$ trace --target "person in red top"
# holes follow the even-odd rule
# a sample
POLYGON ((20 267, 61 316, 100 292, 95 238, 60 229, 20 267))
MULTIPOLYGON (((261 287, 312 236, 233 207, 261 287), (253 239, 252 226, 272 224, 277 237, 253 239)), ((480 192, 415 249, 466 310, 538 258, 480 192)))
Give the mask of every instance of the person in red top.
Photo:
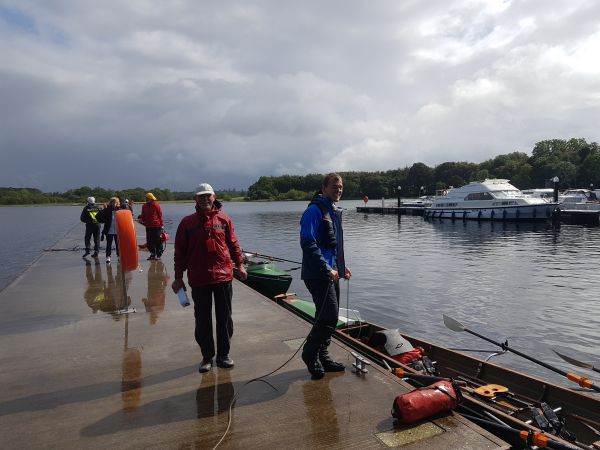
POLYGON ((163 249, 160 236, 164 226, 164 222, 161 207, 153 193, 149 192, 146 195, 146 202, 142 207, 141 213, 138 217, 139 222, 145 226, 146 230, 146 235, 147 245, 150 252, 149 260, 161 259, 163 249))
POLYGON ((243 261, 243 255, 234 231, 234 226, 230 218, 220 210, 222 206, 216 198, 213 188, 208 183, 201 183, 198 188, 195 196, 196 204, 196 212, 183 218, 177 229, 175 241, 173 290, 176 294, 181 289, 186 289, 182 274, 187 270, 188 283, 192 289, 192 298, 194 302, 195 326, 195 338, 201 350, 203 358, 199 367, 199 372, 208 372, 212 367, 215 350, 212 321, 212 300, 214 295, 217 340, 216 365, 223 368, 231 368, 235 364, 229 356, 230 341, 233 334, 232 307, 232 284, 234 263, 238 270, 238 275, 243 281, 248 277, 243 261))

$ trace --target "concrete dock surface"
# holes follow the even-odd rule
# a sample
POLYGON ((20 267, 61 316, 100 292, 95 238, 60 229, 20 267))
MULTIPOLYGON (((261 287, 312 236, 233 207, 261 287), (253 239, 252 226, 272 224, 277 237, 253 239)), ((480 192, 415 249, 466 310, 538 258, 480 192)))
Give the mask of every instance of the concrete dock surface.
MULTIPOLYGON (((170 289, 173 270, 173 246, 169 244, 161 261, 146 261, 148 253, 140 252, 140 270, 125 274, 124 284, 114 249, 112 264, 106 264, 103 250, 99 259, 82 259, 82 252, 69 250, 82 245, 84 227, 75 227, 49 252, 45 252, 29 269, 0 293, 0 385, 0 449, 128 449, 149 448, 180 449, 213 448, 224 435, 228 426, 230 401, 236 396, 229 430, 218 448, 340 448, 477 449, 510 448, 502 441, 454 413, 409 427, 395 428, 390 414, 393 398, 410 387, 376 366, 364 377, 349 371, 327 375, 321 380, 312 382, 299 354, 277 372, 262 381, 245 384, 285 364, 309 332, 309 324, 239 282, 234 282, 232 357, 236 363, 233 369, 214 368, 207 374, 197 373, 201 355, 194 338, 193 305, 183 309, 170 289), (136 309, 135 313, 119 314, 118 309, 136 309), (131 300, 124 301, 123 283, 131 300)), ((350 366, 353 359, 348 348, 335 341, 330 348, 334 357, 350 366)), ((144 242, 145 232, 138 225, 138 242, 144 242)))

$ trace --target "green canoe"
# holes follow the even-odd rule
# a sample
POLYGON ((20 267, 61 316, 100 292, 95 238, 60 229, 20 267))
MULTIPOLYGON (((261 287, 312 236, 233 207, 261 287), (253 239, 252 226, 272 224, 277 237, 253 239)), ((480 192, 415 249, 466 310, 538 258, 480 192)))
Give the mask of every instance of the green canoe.
POLYGON ((272 263, 268 262, 249 263, 246 268, 248 276, 244 283, 268 298, 272 299, 277 295, 286 293, 292 281, 292 276, 288 273, 280 269, 272 263))
MULTIPOLYGON (((276 300, 285 307, 292 310, 310 321, 314 321, 316 307, 313 302, 299 299, 294 297, 284 297, 276 300)), ((349 310, 345 308, 340 308, 339 312, 339 316, 337 324, 338 328, 358 323, 362 321, 359 312, 356 310, 349 310)))

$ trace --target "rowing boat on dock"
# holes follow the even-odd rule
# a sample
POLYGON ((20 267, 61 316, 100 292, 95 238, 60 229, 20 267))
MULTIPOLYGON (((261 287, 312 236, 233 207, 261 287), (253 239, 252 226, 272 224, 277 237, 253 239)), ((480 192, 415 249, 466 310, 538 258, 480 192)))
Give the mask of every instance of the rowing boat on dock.
MULTIPOLYGON (((555 434, 558 440, 580 448, 600 448, 600 398, 588 392, 575 391, 523 373, 514 371, 480 359, 404 334, 397 333, 415 349, 422 348, 424 357, 420 362, 402 363, 390 355, 376 338, 380 333, 389 331, 382 327, 362 320, 352 320, 338 325, 335 337, 381 366, 387 367, 412 383, 411 374, 450 378, 459 383, 464 400, 458 412, 475 413, 489 420, 521 430, 555 434)), ((314 321, 314 306, 310 307, 306 301, 287 296, 280 296, 275 300, 281 305, 309 321, 314 321)), ((506 435, 499 433, 499 437, 506 439, 506 435)))

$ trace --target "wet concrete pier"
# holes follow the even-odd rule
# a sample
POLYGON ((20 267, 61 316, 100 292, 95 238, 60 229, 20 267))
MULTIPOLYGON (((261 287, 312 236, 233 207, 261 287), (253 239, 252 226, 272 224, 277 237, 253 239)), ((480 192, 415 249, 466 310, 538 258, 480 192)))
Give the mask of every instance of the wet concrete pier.
MULTIPOLYGON (((506 444, 459 416, 450 415, 405 428, 395 429, 390 413, 393 398, 409 388, 399 380, 376 366, 363 378, 348 370, 341 374, 327 374, 323 380, 311 381, 299 355, 263 382, 246 383, 281 366, 290 358, 310 329, 308 324, 240 283, 235 282, 233 305, 235 330, 231 355, 237 364, 231 370, 216 368, 204 375, 196 371, 201 357, 193 336, 193 306, 182 308, 170 288, 172 272, 172 245, 160 261, 145 261, 146 253, 141 253, 141 271, 127 273, 124 282, 113 251, 113 264, 107 265, 102 258, 83 260, 80 252, 60 251, 45 252, 26 272, 0 293, 0 385, 0 447, 4 449, 133 449, 142 448, 181 449, 214 448, 228 428, 230 402, 236 396, 230 427, 219 448, 335 448, 476 449, 509 448, 506 444), (125 315, 116 311, 128 308, 137 310, 125 315), (123 285, 130 298, 124 302, 123 285)), ((56 251, 81 246, 84 229, 77 227, 55 246, 56 251)), ((350 349, 336 342, 331 346, 334 357, 350 365, 350 349)), ((143 241, 143 231, 138 227, 138 241, 143 241)))

